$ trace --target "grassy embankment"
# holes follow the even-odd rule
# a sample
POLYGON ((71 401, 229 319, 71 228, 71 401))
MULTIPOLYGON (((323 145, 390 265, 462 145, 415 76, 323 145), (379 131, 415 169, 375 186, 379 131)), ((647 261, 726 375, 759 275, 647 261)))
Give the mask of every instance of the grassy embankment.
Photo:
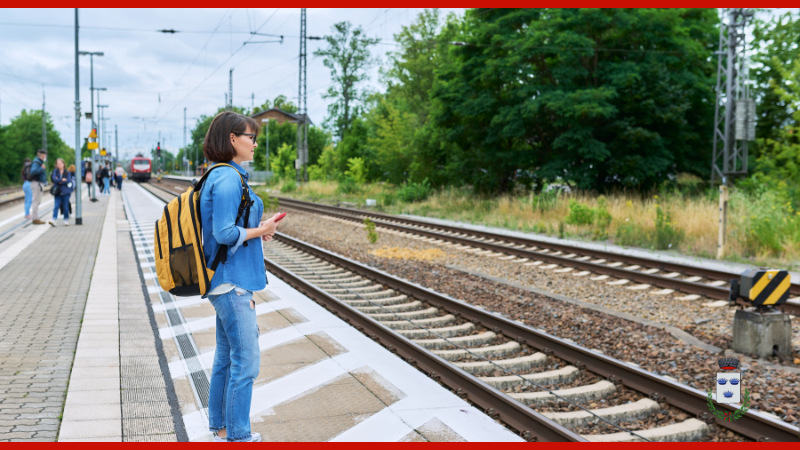
MULTIPOLYGON (((558 237, 609 242, 624 246, 676 251, 688 255, 712 258, 716 255, 718 228, 718 194, 714 191, 691 195, 675 192, 644 196, 621 193, 604 196, 586 193, 558 193, 507 195, 488 197, 476 195, 465 189, 448 188, 420 193, 384 184, 369 184, 343 187, 335 182, 312 181, 298 187, 292 182, 279 182, 265 189, 275 194, 306 200, 328 202, 351 202, 363 206, 368 198, 378 200, 377 210, 395 214, 408 214, 466 222, 558 237), (417 201, 405 201, 413 198, 422 199, 417 201)), ((787 203, 781 204, 774 193, 766 192, 755 194, 732 190, 729 207, 728 243, 727 260, 797 270, 800 266, 800 214, 787 203)))

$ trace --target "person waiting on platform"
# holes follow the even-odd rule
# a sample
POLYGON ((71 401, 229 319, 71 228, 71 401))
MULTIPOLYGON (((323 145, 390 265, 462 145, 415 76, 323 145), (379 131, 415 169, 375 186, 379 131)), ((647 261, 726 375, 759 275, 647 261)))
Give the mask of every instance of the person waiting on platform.
POLYGON ((31 162, 31 158, 25 158, 21 174, 21 177, 23 181, 23 191, 25 199, 24 204, 25 219, 30 219, 30 209, 32 202, 31 175, 30 176, 31 162))
POLYGON ((102 195, 111 195, 109 186, 110 182, 109 177, 110 177, 110 173, 108 169, 105 164, 101 164, 100 175, 99 177, 102 182, 102 195))
POLYGON ((87 184, 87 193, 91 201, 97 201, 95 197, 95 192, 93 182, 93 178, 92 165, 91 161, 86 161, 85 164, 83 181, 87 184))
POLYGON ((36 158, 32 162, 30 171, 31 175, 31 186, 32 194, 31 215, 32 223, 36 225, 41 225, 47 223, 39 219, 38 210, 41 200, 41 199, 47 179, 47 175, 45 163, 47 156, 47 151, 44 149, 38 149, 36 158))
POLYGON ((53 171, 51 177, 53 184, 51 192, 54 198, 54 205, 52 219, 47 223, 55 228, 58 217, 59 209, 62 213, 65 227, 69 225, 69 199, 74 187, 73 175, 67 169, 63 159, 58 158, 56 162, 56 167, 53 171))
POLYGON ((263 290, 267 283, 261 240, 268 241, 273 237, 277 227, 278 214, 262 223, 263 203, 247 184, 248 174, 241 166, 243 161, 252 161, 259 127, 252 118, 228 111, 217 115, 210 125, 203 144, 204 154, 209 161, 228 164, 232 167, 219 167, 209 173, 200 193, 200 206, 203 235, 203 250, 209 262, 215 261, 218 252, 224 252, 211 280, 207 296, 216 311, 216 347, 210 383, 209 402, 209 427, 216 441, 260 442, 261 434, 251 432, 250 415, 253 384, 260 370, 260 355, 255 306, 252 292, 263 290), (238 207, 242 202, 245 187, 251 200, 248 212, 237 218, 238 207))
POLYGON ((125 172, 120 163, 118 163, 115 172, 115 174, 117 189, 121 191, 123 179, 125 172))

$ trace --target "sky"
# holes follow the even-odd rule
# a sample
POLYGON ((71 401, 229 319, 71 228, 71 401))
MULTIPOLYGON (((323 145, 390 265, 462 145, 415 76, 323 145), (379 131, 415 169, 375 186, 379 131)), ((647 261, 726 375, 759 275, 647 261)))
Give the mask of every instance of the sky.
MULTIPOLYGON (((297 104, 300 9, 79 9, 80 51, 104 52, 104 57, 94 57, 94 87, 108 89, 100 92, 100 101, 104 108, 107 148, 113 148, 113 128, 117 126, 120 157, 129 157, 153 148, 161 135, 162 148, 175 153, 184 144, 183 119, 186 107, 187 135, 200 115, 211 115, 224 105, 228 90, 229 70, 233 68, 233 105, 251 108, 254 93, 256 106, 283 94, 297 104), (280 38, 250 35, 254 32, 284 36, 283 43, 256 43, 280 38), (163 29, 177 30, 175 34, 156 32, 163 29)), ((74 9, 3 9, 0 21, 0 122, 6 125, 23 110, 40 110, 44 91, 46 108, 63 140, 72 147, 75 142, 74 9)), ((422 9, 416 8, 386 9, 307 9, 307 36, 322 36, 332 33, 331 28, 335 23, 348 20, 355 26, 362 26, 368 36, 381 39, 380 43, 372 47, 372 54, 386 64, 388 52, 395 50, 393 35, 414 21, 422 9)), ((307 40, 308 115, 315 124, 322 124, 329 101, 321 97, 331 83, 330 72, 312 52, 326 45, 323 41, 307 40)), ((81 55, 79 64, 81 112, 90 112, 90 59, 81 55)), ((371 70, 367 88, 382 90, 377 66, 371 70)), ((81 119, 81 143, 90 131, 91 120, 81 119)), ((451 11, 463 14, 461 9, 442 9, 443 16, 451 11)))

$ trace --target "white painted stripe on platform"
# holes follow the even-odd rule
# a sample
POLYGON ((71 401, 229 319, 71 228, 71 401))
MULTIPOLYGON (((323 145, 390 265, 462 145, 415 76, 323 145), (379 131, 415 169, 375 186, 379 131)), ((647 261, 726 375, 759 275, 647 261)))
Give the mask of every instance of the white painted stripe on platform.
MULTIPOLYGON (((180 325, 170 327, 166 327, 159 329, 159 336, 163 339, 171 338, 178 334, 180 334, 185 330, 188 332, 197 332, 211 328, 216 325, 216 316, 210 316, 186 322, 180 325)), ((278 302, 260 303, 256 305, 256 315, 262 315, 292 306, 285 302, 277 301, 278 302)), ((167 310, 166 305, 162 305, 163 310, 167 310)))
POLYGON ((52 227, 48 225, 40 225, 30 231, 18 241, 13 244, 0 254, 0 271, 3 268, 17 256, 26 248, 52 227))
MULTIPOLYGON (((261 335, 258 340, 260 352, 296 339, 303 337, 304 335, 294 328, 290 327, 281 329, 261 335)), ((169 363, 170 373, 172 378, 176 378, 188 375, 189 373, 187 366, 182 364, 182 360, 169 363)), ((215 351, 207 352, 195 357, 197 361, 203 369, 212 370, 215 351)))
MULTIPOLYGON (((119 194, 115 192, 110 197, 106 207, 98 250, 93 270, 82 323, 82 331, 79 335, 77 348, 73 365, 80 367, 79 361, 98 357, 98 347, 85 345, 90 341, 89 335, 83 331, 91 329, 95 323, 106 326, 109 321, 106 316, 116 317, 117 328, 119 324, 118 316, 119 302, 118 287, 117 222, 117 214, 116 201, 119 194)), ((103 434, 99 433, 97 427, 93 426, 98 419, 89 420, 76 414, 89 403, 76 394, 78 388, 72 388, 79 383, 70 383, 66 397, 63 416, 59 433, 59 440, 70 439, 85 439, 90 438, 111 441, 122 439, 122 418, 104 418, 105 423, 116 422, 116 425, 102 427, 103 434)), ((117 340, 104 340, 102 350, 108 354, 108 364, 119 367, 119 335, 117 340)), ((97 399, 105 399, 101 404, 99 400, 91 404, 104 405, 119 408, 121 403, 120 388, 106 390, 107 395, 98 395, 97 399)), ((117 386, 122 385, 117 374, 117 386)), ((72 371, 69 380, 73 379, 72 371)), ((101 390, 97 394, 105 392, 101 390)))
MULTIPOLYGON (((3 253, 0 253, 0 271, 17 256, 26 248, 52 227, 48 225, 35 225, 34 228, 18 241, 9 246, 3 253)), ((10 218, 0 223, 1 226, 13 220, 21 218, 24 216, 24 212, 10 218)), ((53 202, 51 201, 40 204, 40 207, 53 202)))
POLYGON ((414 430, 388 407, 382 410, 330 440, 330 442, 396 442, 414 430))

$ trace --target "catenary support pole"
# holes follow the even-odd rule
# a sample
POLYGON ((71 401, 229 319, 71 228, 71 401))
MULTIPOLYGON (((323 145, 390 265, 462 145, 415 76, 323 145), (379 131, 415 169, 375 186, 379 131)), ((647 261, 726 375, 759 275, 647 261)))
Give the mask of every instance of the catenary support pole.
POLYGON ((42 117, 42 147, 46 152, 48 148, 47 145, 47 137, 46 116, 45 97, 45 93, 43 89, 43 94, 42 117))
MULTIPOLYGON (((81 162, 82 158, 80 140, 80 113, 79 78, 79 31, 78 8, 75 8, 75 72, 75 150, 75 155, 76 175, 81 172, 81 162)), ((81 192, 83 179, 74 181, 74 189, 76 198, 75 221, 75 225, 82 225, 82 201, 81 192)))

